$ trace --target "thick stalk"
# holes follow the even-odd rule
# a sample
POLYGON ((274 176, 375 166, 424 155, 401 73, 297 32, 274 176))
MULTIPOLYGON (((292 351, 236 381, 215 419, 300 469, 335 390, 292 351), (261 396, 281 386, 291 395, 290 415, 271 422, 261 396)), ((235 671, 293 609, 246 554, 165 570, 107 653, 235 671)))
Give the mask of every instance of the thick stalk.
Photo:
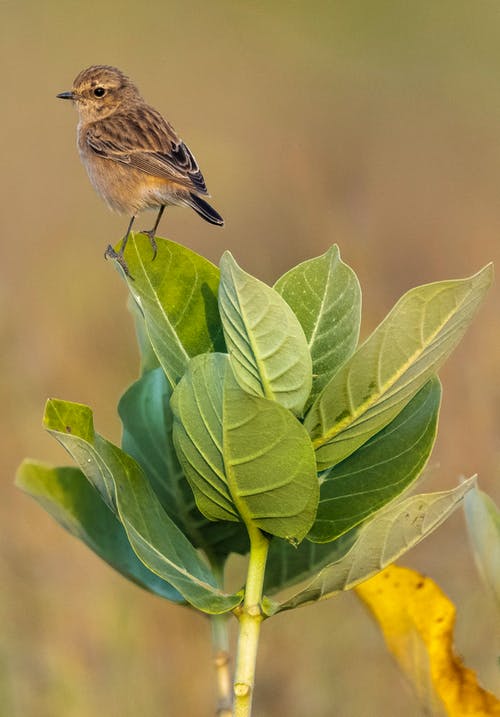
POLYGON ((260 629, 263 618, 261 603, 263 585, 269 542, 259 529, 250 526, 249 530, 250 544, 250 551, 244 603, 237 615, 239 622, 239 632, 234 690, 234 717, 250 717, 254 687, 256 661, 260 629))

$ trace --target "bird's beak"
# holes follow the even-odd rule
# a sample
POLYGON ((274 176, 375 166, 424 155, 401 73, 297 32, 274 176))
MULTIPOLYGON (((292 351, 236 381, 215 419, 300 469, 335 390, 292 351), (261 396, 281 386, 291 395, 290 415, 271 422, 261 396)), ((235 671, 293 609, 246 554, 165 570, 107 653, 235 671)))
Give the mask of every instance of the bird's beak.
POLYGON ((55 97, 62 99, 66 99, 71 100, 75 99, 74 95, 72 91, 67 91, 65 92, 60 93, 55 97))

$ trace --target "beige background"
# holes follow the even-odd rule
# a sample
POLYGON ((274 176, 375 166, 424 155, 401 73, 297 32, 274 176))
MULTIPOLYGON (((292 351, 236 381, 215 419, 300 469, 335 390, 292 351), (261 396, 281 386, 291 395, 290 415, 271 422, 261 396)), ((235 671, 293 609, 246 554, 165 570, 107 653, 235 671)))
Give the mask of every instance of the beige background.
MULTIPOLYGON (((0 302, 1 351, 0 618, 0 705, 8 717, 166 716, 212 714, 213 688, 206 620, 145 594, 116 575, 11 486, 16 468, 24 456, 66 463, 64 452, 41 429, 41 415, 48 395, 88 403, 94 408, 97 429, 116 442, 121 435, 115 408, 119 397, 138 372, 133 329, 125 307, 126 288, 102 254, 107 244, 119 240, 127 220, 111 214, 94 194, 75 153, 75 111, 55 98, 84 66, 96 63, 118 64, 137 81, 145 97, 168 117, 199 159, 214 201, 228 223, 223 230, 209 226, 188 210, 167 211, 160 231, 217 261, 227 247, 243 267, 268 282, 301 260, 324 252, 334 241, 359 276, 364 292, 363 335, 371 330, 406 289, 423 282, 468 275, 500 255, 500 9, 497 2, 455 0, 319 2, 78 2, 4 0, 0 5, 1 67, 1 225, 0 302)), ((258 670, 256 716, 373 717, 389 714, 418 715, 416 703, 384 649, 381 638, 352 594, 270 620, 264 627, 258 670)), ((439 439, 429 465, 426 490, 453 487, 461 475, 479 472, 481 484, 500 503, 499 290, 495 285, 473 328, 443 370, 444 396, 439 439)), ((458 605, 457 648, 490 689, 500 691, 494 610, 477 577, 467 544, 460 512, 404 561, 434 577, 458 605)), ((138 226, 150 226, 149 215, 138 226)))

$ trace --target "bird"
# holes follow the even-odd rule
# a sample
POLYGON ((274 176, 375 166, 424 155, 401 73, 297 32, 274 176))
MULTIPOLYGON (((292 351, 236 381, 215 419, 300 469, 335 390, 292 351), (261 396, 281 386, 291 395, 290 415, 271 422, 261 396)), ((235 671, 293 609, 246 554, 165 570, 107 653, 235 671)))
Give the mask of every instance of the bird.
POLYGON ((78 111, 77 144, 81 160, 95 189, 111 209, 131 217, 118 252, 109 244, 104 257, 117 260, 126 275, 130 276, 124 256, 125 248, 137 214, 145 209, 157 209, 158 213, 152 229, 144 231, 151 243, 154 259, 157 253, 156 232, 165 208, 171 205, 188 206, 209 223, 223 227, 224 219, 204 198, 209 196, 204 178, 193 154, 166 119, 143 99, 137 87, 123 71, 110 65, 93 65, 81 71, 74 80, 71 90, 57 94, 57 98, 72 101, 78 111))

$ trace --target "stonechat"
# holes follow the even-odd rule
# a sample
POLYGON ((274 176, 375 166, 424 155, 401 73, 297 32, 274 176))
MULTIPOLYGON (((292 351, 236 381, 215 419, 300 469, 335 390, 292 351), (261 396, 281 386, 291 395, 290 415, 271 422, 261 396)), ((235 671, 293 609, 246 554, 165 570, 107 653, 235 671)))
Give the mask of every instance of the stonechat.
POLYGON ((144 232, 149 237, 155 258, 157 249, 155 234, 165 207, 171 205, 184 205, 192 208, 205 220, 216 225, 223 225, 223 219, 203 197, 209 196, 204 178, 192 153, 167 120, 156 110, 145 102, 138 89, 123 72, 113 66, 95 65, 80 72, 73 82, 72 90, 58 94, 58 98, 72 100, 78 112, 77 143, 81 159, 95 189, 111 209, 132 216, 118 253, 109 245, 104 256, 116 259, 128 275, 128 270, 123 253, 137 213, 146 209, 157 209, 158 213, 153 228, 144 232))

